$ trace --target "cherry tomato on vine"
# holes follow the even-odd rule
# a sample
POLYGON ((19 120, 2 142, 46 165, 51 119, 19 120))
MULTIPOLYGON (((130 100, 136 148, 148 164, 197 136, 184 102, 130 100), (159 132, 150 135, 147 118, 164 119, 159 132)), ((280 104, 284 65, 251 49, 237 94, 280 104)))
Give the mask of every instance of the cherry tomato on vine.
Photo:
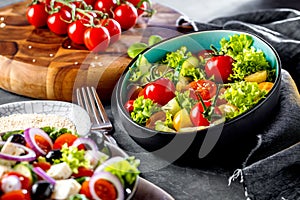
POLYGON ((212 98, 216 93, 217 87, 215 83, 209 80, 198 80, 190 83, 189 85, 195 92, 195 93, 197 96, 197 98, 199 94, 203 100, 208 100, 212 98))
POLYGON ((108 31, 110 35, 110 44, 111 44, 119 40, 121 36, 121 27, 119 23, 115 20, 111 18, 106 18, 108 19, 105 19, 101 21, 101 25, 105 27, 108 31))
POLYGON ((142 0, 126 0, 131 3, 135 6, 137 10, 138 16, 142 15, 147 8, 148 6, 147 2, 142 0))
POLYGON ((46 11, 45 3, 39 3, 37 4, 36 4, 29 6, 26 12, 26 16, 29 23, 34 26, 38 28, 38 27, 42 27, 47 25, 47 22, 48 14, 46 11))
POLYGON ((167 103, 173 98, 175 97, 175 87, 174 83, 170 80, 166 78, 161 78, 153 82, 148 83, 142 91, 143 91, 142 96, 143 94, 144 98, 148 98, 161 105, 165 105, 167 103))
POLYGON ((109 45, 110 41, 110 36, 108 31, 107 28, 106 28, 102 26, 98 26, 96 27, 90 27, 85 31, 84 36, 84 43, 87 48, 91 51, 96 52, 102 52, 106 50, 109 45))
POLYGON ((88 5, 92 5, 93 6, 96 0, 84 0, 84 2, 88 5))
POLYGON ((123 30, 127 30, 131 28, 136 24, 138 16, 137 11, 137 10, 131 3, 127 2, 126 4, 124 3, 120 5, 114 9, 114 19, 119 22, 122 29, 123 30))
MULTIPOLYGON (((203 113, 205 110, 201 102, 199 102, 191 109, 190 114, 190 118, 194 126, 209 126, 210 122, 204 117, 203 113)), ((208 101, 204 102, 205 106, 208 108, 212 104, 208 101)))
POLYGON ((69 25, 66 21, 68 21, 70 21, 66 19, 71 19, 71 13, 65 9, 62 9, 60 12, 54 13, 51 15, 49 15, 47 22, 49 29, 54 33, 58 35, 63 35, 67 34, 69 25), (63 20, 67 20, 65 21, 63 20))
POLYGON ((107 13, 111 16, 112 15, 112 11, 117 7, 117 4, 113 1, 115 0, 97 0, 94 4, 94 9, 97 10, 101 11, 105 13, 107 13))
POLYGON ((87 28, 88 27, 84 26, 81 20, 77 20, 68 25, 68 35, 69 37, 74 43, 79 44, 84 44, 84 33, 87 28))
POLYGON ((207 75, 209 78, 213 76, 214 76, 216 82, 226 83, 229 81, 228 79, 231 73, 232 74, 233 73, 232 68, 233 67, 232 65, 234 61, 232 57, 225 55, 221 55, 219 56, 215 56, 209 59, 206 64, 205 67, 205 71, 207 75))

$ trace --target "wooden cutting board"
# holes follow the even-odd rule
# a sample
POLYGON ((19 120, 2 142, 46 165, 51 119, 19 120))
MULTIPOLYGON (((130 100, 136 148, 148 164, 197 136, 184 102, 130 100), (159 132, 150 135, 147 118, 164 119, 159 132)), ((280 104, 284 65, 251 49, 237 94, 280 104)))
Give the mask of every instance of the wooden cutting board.
POLYGON ((136 26, 128 31, 122 33, 121 40, 109 47, 105 53, 99 54, 92 53, 83 46, 74 45, 66 36, 58 36, 51 32, 46 28, 36 29, 28 23, 25 16, 27 1, 15 4, 0 9, 0 87, 5 90, 24 96, 40 99, 48 99, 68 101, 72 101, 74 88, 83 85, 92 85, 96 87, 101 99, 105 101, 110 100, 111 94, 117 81, 131 60, 127 55, 126 51, 131 44, 142 41, 147 41, 149 36, 153 34, 157 34, 165 38, 171 37, 180 34, 177 30, 176 25, 176 20, 182 14, 170 8, 159 4, 153 4, 156 13, 150 18, 140 17, 136 26))

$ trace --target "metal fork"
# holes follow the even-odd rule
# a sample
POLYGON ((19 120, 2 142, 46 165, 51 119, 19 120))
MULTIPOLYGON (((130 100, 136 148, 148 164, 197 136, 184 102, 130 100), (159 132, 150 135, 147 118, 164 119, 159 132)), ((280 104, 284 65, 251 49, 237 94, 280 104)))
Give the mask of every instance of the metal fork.
POLYGON ((117 145, 116 141, 115 140, 109 133, 113 130, 113 126, 108 117, 99 97, 94 87, 87 86, 85 87, 78 88, 77 87, 76 92, 77 103, 87 111, 91 119, 92 125, 91 130, 94 131, 103 131, 105 139, 113 144, 117 145))

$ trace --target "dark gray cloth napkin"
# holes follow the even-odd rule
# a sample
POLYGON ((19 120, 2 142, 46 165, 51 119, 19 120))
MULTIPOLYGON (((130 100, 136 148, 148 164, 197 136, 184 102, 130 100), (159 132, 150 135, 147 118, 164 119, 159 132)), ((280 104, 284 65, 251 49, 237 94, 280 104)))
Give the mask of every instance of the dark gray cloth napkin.
POLYGON ((198 30, 219 29, 229 29, 242 30, 250 32, 260 36, 270 43, 274 47, 278 53, 282 62, 282 68, 288 71, 283 71, 282 84, 279 110, 272 120, 258 133, 258 142, 256 147, 250 152, 249 156, 243 164, 243 168, 240 172, 248 197, 252 199, 300 199, 300 98, 297 86, 300 88, 300 11, 289 9, 271 9, 267 10, 262 10, 238 15, 230 17, 220 18, 214 20, 207 24, 194 22, 198 30), (288 73, 293 77, 291 78, 288 73), (296 84, 295 86, 293 80, 296 84))
MULTIPOLYGON (((195 31, 218 29, 227 29, 242 30, 250 32, 260 36, 270 43, 277 50, 282 62, 282 79, 279 103, 272 115, 266 116, 269 119, 265 126, 260 128, 254 139, 255 143, 247 150, 245 156, 241 158, 234 158, 242 161, 234 165, 237 169, 231 177, 233 170, 220 166, 208 166, 204 167, 182 166, 174 164, 166 164, 163 160, 147 152, 134 142, 122 128, 116 115, 114 115, 115 119, 115 131, 114 136, 121 147, 129 153, 141 159, 143 176, 149 180, 157 183, 161 183, 160 186, 171 192, 178 199, 235 199, 235 196, 225 196, 228 194, 232 195, 231 189, 234 185, 221 192, 214 190, 214 184, 218 185, 218 180, 213 183, 207 183, 207 173, 211 177, 216 174, 229 178, 230 182, 238 179, 244 184, 246 198, 259 200, 272 199, 300 199, 300 96, 297 87, 300 88, 300 12, 292 9, 272 9, 270 10, 263 10, 227 17, 215 19, 208 23, 202 23, 189 21, 187 22, 193 25, 195 31), (218 198, 210 196, 208 190, 220 195, 218 198)), ((117 113, 114 107, 112 105, 112 112, 117 113)))

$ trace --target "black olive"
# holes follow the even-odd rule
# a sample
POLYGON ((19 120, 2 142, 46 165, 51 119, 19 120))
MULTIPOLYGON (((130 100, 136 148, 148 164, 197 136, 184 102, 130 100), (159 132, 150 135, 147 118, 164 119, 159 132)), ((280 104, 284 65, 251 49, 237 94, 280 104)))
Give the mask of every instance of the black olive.
POLYGON ((53 159, 60 159, 62 157, 62 153, 59 149, 56 149, 49 151, 45 157, 47 162, 51 163, 51 164, 53 163, 53 159))
POLYGON ((31 195, 32 199, 37 199, 50 200, 51 198, 51 196, 54 190, 54 185, 53 185, 46 181, 42 180, 39 181, 38 181, 32 186, 31 195))
POLYGON ((11 142, 20 144, 25 146, 26 144, 25 137, 21 134, 14 134, 10 136, 11 138, 11 142))

